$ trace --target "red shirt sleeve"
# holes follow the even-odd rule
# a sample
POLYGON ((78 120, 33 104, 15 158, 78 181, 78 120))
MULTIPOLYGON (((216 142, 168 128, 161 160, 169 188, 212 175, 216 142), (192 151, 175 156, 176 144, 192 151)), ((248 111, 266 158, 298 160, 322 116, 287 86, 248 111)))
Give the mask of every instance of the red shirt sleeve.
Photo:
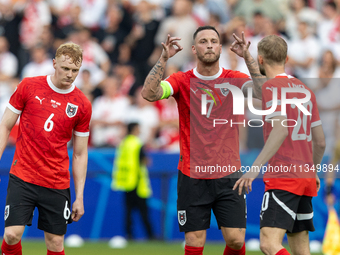
POLYGON ((18 114, 20 114, 23 110, 25 106, 26 103, 27 79, 23 79, 18 85, 16 89, 11 97, 9 101, 10 106, 9 107, 12 111, 18 114))
POLYGON ((85 102, 84 104, 84 108, 78 122, 75 127, 74 130, 76 133, 76 135, 83 136, 88 136, 89 132, 89 126, 91 118, 92 112, 92 108, 90 102, 85 102))
POLYGON ((178 77, 180 72, 177 73, 173 73, 164 80, 170 84, 173 90, 173 95, 176 95, 178 93, 179 89, 179 84, 178 79, 179 81, 178 77))

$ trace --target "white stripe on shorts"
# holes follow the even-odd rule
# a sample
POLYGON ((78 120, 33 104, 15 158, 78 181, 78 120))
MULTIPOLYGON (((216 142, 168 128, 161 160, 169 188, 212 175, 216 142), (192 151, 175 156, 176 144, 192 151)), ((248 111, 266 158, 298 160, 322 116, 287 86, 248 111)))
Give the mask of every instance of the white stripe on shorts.
POLYGON ((308 220, 312 219, 314 214, 313 213, 313 212, 309 213, 298 213, 297 216, 297 220, 308 220))
POLYGON ((291 215, 291 216, 293 219, 294 221, 296 218, 296 213, 293 211, 288 207, 281 201, 275 196, 274 192, 272 192, 272 195, 275 201, 290 215, 291 215))

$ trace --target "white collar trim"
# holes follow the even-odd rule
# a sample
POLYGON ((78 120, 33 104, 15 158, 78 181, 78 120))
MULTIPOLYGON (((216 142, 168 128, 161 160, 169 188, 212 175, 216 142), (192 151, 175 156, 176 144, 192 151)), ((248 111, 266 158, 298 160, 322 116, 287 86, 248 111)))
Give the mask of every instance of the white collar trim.
POLYGON ((51 80, 51 75, 48 75, 47 78, 47 82, 51 89, 56 92, 62 94, 67 94, 73 91, 75 87, 74 83, 70 88, 65 90, 66 89, 60 89, 55 86, 51 80))
POLYGON ((216 79, 221 75, 223 71, 222 67, 220 67, 219 72, 212 76, 204 76, 198 73, 197 68, 196 66, 193 70, 194 75, 198 78, 204 80, 212 80, 216 79))
POLYGON ((276 76, 286 76, 290 79, 294 78, 294 76, 288 75, 285 73, 281 73, 283 74, 279 74, 276 76))

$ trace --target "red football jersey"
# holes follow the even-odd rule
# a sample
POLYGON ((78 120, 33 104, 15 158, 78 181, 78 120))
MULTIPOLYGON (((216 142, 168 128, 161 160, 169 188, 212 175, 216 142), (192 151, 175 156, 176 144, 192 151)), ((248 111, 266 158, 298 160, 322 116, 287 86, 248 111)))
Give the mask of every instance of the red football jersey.
POLYGON ((67 144, 71 139, 73 133, 78 136, 89 136, 89 125, 92 111, 91 104, 82 92, 73 85, 70 89, 66 90, 59 89, 52 84, 50 76, 38 76, 40 77, 27 78, 23 79, 10 99, 8 108, 15 113, 20 114, 20 122, 16 148, 10 173, 20 178, 26 182, 49 188, 58 189, 65 189, 70 187, 69 160, 67 148, 67 144))
POLYGON ((172 87, 172 93, 178 104, 180 137, 180 157, 178 168, 184 174, 193 178, 200 179, 216 179, 230 174, 240 169, 241 165, 239 153, 239 125, 243 125, 243 115, 233 115, 233 96, 228 89, 215 88, 215 84, 229 83, 241 89, 247 82, 251 82, 249 76, 240 72, 220 68, 220 70, 215 76, 203 76, 198 73, 196 69, 190 70, 184 73, 180 72, 171 75, 166 80, 172 87), (202 114, 202 96, 205 96, 208 102, 206 106, 207 110, 207 114, 202 114), (214 120, 221 119, 227 124, 219 124, 214 126, 214 120))
MULTIPOLYGON (((309 102, 302 104, 312 115, 306 115, 297 107, 293 104, 287 104, 286 109, 286 115, 287 121, 283 124, 288 127, 288 135, 275 155, 268 161, 268 172, 264 174, 265 190, 276 189, 285 190, 298 195, 317 196, 315 176, 315 171, 313 171, 313 164, 312 139, 311 128, 322 124, 321 123, 314 93, 308 87, 295 77, 281 74, 265 83, 262 88, 262 109, 266 110, 271 108, 273 100, 273 88, 277 88, 277 94, 278 103, 275 112, 264 117, 264 124, 263 129, 265 142, 267 140, 272 130, 272 122, 276 116, 281 116, 281 98, 282 88, 303 88, 308 90, 311 94, 311 98, 309 102), (269 167, 269 166, 276 167, 276 171, 269 167)), ((287 99, 298 98, 303 98, 306 96, 302 93, 294 92, 290 92, 285 94, 287 99)))

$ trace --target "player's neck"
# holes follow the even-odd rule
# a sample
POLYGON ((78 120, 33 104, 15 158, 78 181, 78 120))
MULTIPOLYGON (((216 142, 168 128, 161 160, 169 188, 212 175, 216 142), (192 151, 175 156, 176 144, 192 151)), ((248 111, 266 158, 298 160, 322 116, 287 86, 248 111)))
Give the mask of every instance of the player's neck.
POLYGON ((212 76, 218 73, 220 69, 220 68, 218 60, 217 62, 211 65, 208 65, 198 62, 197 67, 197 69, 196 69, 198 73, 204 76, 212 76))
POLYGON ((70 86, 63 86, 61 82, 58 82, 58 81, 55 75, 51 75, 51 81, 55 87, 62 90, 66 90, 70 88, 72 87, 70 86))
POLYGON ((270 79, 275 77, 280 74, 285 73, 285 71, 284 67, 280 66, 273 66, 275 67, 271 67, 265 68, 266 73, 266 77, 270 79))

